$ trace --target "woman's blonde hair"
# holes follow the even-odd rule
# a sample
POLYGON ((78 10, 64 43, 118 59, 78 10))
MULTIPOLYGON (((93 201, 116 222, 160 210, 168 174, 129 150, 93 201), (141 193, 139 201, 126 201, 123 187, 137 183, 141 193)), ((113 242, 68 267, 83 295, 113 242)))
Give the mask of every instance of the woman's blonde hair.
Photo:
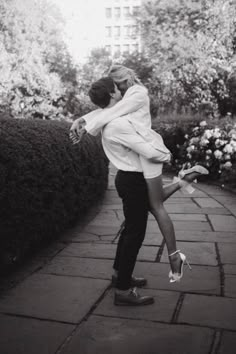
POLYGON ((120 82, 127 80, 127 83, 128 87, 132 86, 136 84, 142 85, 141 81, 139 79, 134 71, 135 70, 133 70, 122 65, 116 64, 114 66, 113 64, 109 70, 108 75, 108 76, 112 78, 114 81, 115 82, 119 83, 120 82))

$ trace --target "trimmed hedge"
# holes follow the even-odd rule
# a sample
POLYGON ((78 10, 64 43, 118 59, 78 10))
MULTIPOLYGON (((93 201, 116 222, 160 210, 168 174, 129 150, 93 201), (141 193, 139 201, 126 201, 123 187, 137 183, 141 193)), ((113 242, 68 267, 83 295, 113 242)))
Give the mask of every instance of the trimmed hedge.
POLYGON ((39 247, 43 243, 54 239, 65 230, 75 224, 78 220, 103 194, 107 186, 108 178, 108 161, 104 155, 99 137, 85 136, 80 144, 73 145, 69 139, 70 124, 66 122, 52 121, 8 119, 0 117, 0 264, 16 262, 22 259, 28 254, 39 247))

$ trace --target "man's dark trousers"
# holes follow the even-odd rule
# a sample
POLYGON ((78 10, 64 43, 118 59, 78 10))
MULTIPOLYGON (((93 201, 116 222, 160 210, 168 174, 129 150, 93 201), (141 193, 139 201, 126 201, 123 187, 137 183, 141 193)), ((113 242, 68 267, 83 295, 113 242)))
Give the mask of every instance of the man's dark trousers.
POLYGON ((130 288, 131 278, 135 265, 137 256, 145 236, 148 214, 149 205, 147 188, 143 173, 139 172, 128 172, 119 170, 116 175, 115 184, 118 194, 122 200, 125 219, 124 229, 122 230, 117 247, 116 255, 113 267, 118 271, 118 275, 116 287, 121 290, 126 290, 130 288))

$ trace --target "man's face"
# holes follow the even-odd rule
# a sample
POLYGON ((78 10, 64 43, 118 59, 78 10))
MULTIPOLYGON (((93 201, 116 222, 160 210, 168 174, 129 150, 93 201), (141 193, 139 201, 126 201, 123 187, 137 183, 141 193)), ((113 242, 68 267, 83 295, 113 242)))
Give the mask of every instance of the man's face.
POLYGON ((115 89, 115 91, 112 95, 112 97, 116 103, 117 102, 120 101, 122 98, 121 91, 119 90, 117 85, 115 84, 114 83, 115 89))
POLYGON ((117 81, 116 84, 121 93, 121 94, 123 97, 128 88, 127 80, 125 80, 123 81, 118 83, 117 81))

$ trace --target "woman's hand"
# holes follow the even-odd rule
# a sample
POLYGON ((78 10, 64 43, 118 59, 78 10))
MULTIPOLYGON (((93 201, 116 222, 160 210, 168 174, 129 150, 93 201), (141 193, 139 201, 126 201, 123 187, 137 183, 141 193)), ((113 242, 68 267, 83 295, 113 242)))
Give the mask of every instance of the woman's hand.
POLYGON ((86 132, 85 125, 86 124, 85 120, 81 117, 81 118, 76 119, 73 123, 70 129, 70 139, 72 140, 73 144, 79 143, 81 140, 83 136, 86 132))

